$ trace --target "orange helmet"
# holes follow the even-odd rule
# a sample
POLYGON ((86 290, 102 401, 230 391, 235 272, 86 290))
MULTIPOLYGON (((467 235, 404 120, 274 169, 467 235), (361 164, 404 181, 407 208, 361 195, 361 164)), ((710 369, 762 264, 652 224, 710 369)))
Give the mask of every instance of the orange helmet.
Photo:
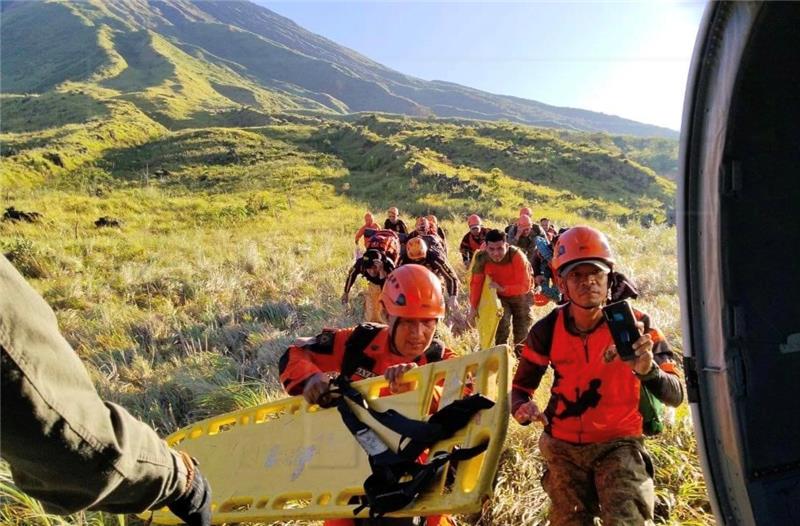
POLYGON ((587 226, 578 226, 567 229, 559 238, 554 247, 554 255, 551 264, 558 274, 563 275, 574 266, 582 262, 590 262, 611 270, 615 262, 607 237, 597 229, 587 226))
POLYGON ((483 223, 481 219, 477 214, 473 214, 468 217, 467 223, 470 228, 474 226, 479 226, 483 223))
POLYGON ((530 208, 528 207, 522 207, 519 213, 520 217, 524 215, 531 216, 532 214, 532 212, 530 208))
POLYGON ((441 282, 435 274, 423 266, 415 264, 408 264, 399 267, 388 276, 382 290, 380 299, 385 309, 390 316, 417 319, 444 318, 445 306, 441 282))
POLYGON ((374 219, 373 215, 369 212, 367 212, 366 214, 365 212, 364 218, 365 224, 370 224, 374 223, 374 219))
POLYGON ((518 226, 522 228, 531 227, 532 225, 532 220, 530 216, 528 215, 521 215, 517 222, 518 226))
POLYGON ((406 247, 406 253, 409 259, 414 260, 420 260, 425 258, 427 254, 428 247, 426 241, 421 237, 414 237, 407 242, 406 247))

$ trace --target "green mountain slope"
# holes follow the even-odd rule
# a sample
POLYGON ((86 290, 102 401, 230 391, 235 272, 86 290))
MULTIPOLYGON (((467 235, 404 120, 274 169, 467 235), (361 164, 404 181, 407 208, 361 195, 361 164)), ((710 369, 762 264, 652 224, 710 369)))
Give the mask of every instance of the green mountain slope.
POLYGON ((74 81, 97 85, 135 101, 154 119, 170 127, 203 125, 207 116, 245 105, 265 113, 291 109, 341 113, 376 111, 419 116, 431 115, 489 120, 507 120, 531 125, 644 136, 677 137, 674 131, 589 111, 556 107, 519 98, 495 95, 446 82, 428 82, 393 71, 357 53, 307 31, 263 7, 244 1, 155 1, 90 0, 79 2, 3 2, 2 28, 4 59, 0 65, 0 81, 4 93, 45 92, 74 81))

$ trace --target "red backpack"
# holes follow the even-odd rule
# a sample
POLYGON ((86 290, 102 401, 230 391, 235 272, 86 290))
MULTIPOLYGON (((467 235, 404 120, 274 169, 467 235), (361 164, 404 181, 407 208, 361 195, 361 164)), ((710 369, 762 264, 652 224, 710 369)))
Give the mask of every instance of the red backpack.
POLYGON ((394 231, 386 229, 372 230, 368 229, 365 234, 368 238, 366 246, 367 250, 372 249, 379 251, 396 264, 400 256, 400 242, 398 234, 394 231))

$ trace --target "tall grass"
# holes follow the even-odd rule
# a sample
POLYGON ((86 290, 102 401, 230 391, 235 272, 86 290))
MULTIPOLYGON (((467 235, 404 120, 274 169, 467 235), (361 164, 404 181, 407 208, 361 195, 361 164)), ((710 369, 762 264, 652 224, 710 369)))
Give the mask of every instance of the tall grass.
MULTIPOLYGON (((439 124, 409 123, 401 119, 377 119, 369 130, 292 124, 237 131, 215 129, 167 134, 141 147, 116 150, 90 166, 66 171, 32 188, 6 187, 0 196, 6 206, 43 212, 42 223, 28 224, 0 222, 0 248, 54 308, 63 332, 86 364, 102 396, 123 405, 165 435, 197 419, 284 396, 277 378, 277 359, 293 339, 318 333, 325 326, 350 326, 362 319, 358 282, 349 309, 338 303, 355 248, 353 237, 367 208, 382 220, 384 208, 396 204, 405 215, 435 212, 448 233, 449 259, 463 279, 458 247, 468 212, 479 211, 490 226, 503 227, 523 203, 533 206, 535 216, 548 215, 559 226, 589 222, 607 232, 619 256, 620 269, 639 283, 643 297, 637 302, 680 352, 675 230, 662 225, 643 227, 639 221, 622 221, 642 205, 655 214, 663 203, 646 196, 617 202, 591 185, 580 189, 580 178, 570 175, 571 192, 558 191, 556 179, 544 185, 528 181, 524 156, 504 161, 505 169, 490 169, 487 163, 497 138, 480 138, 493 132, 490 126, 463 130, 479 148, 472 154, 449 127, 427 150, 418 146, 439 124), (102 215, 121 219, 121 228, 97 229, 92 222, 102 215), (373 162, 375 172, 362 168, 373 162)), ((537 448, 538 429, 512 423, 498 476, 496 495, 481 516, 458 518, 462 523, 503 524, 544 524, 548 503, 538 481, 542 469, 537 448)), ((710 524, 711 517, 685 406, 668 432, 648 443, 658 466, 656 480, 661 508, 670 509, 666 523, 710 524)), ((19 494, 5 470, 0 473, 0 522, 8 524, 111 524, 117 519, 95 513, 61 518, 45 515, 38 503, 19 494)), ((439 333, 457 352, 469 352, 476 344, 475 334, 455 332, 443 324, 439 333)), ((521 141, 552 140, 500 127, 521 141)), ((459 303, 466 306, 467 287, 462 288, 459 303)), ((550 309, 536 308, 537 318, 550 309)))

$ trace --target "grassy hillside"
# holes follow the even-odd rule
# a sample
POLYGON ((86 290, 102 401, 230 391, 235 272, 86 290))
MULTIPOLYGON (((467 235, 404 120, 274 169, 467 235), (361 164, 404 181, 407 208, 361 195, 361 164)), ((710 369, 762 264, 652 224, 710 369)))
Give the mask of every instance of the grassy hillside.
MULTIPOLYGON (((0 248, 54 308, 64 333, 86 363, 102 395, 123 405, 165 434, 200 418, 282 396, 275 363, 289 341, 328 326, 355 324, 362 314, 359 299, 347 310, 338 301, 353 251, 352 237, 366 209, 378 213, 395 204, 407 217, 435 212, 448 232, 452 262, 463 275, 456 249, 467 215, 476 211, 494 226, 503 226, 524 205, 564 226, 588 222, 606 230, 620 253, 623 270, 635 277, 644 295, 638 306, 651 313, 673 344, 680 347, 674 231, 666 225, 676 187, 667 177, 676 164, 676 141, 532 127, 462 118, 531 120, 518 104, 512 113, 497 113, 488 94, 442 83, 420 84, 250 4, 171 2, 91 2, 3 2, 0 116, 0 206, 41 212, 43 221, 33 224, 0 223, 0 248), (347 114, 381 100, 386 92, 394 102, 381 108, 421 115, 415 118, 379 113, 347 114), (92 223, 103 215, 120 219, 122 228, 96 229, 92 223), (318 91, 333 78, 342 80, 340 94, 318 91), (425 117, 432 112, 457 119, 425 117)), ((670 523, 709 524, 710 514, 685 406, 670 433, 650 443, 658 464, 657 482, 662 507, 672 507, 670 523)), ((538 483, 537 430, 512 425, 494 499, 481 524, 542 524, 546 499, 538 483)), ((39 505, 14 489, 6 466, 0 465, 0 524, 117 524, 116 517, 85 513, 64 519, 44 515, 39 505)), ((592 115, 544 108, 537 118, 573 129, 597 130, 592 115)), ((477 342, 474 334, 455 335, 443 324, 439 333, 457 352, 469 352, 477 342)))
MULTIPOLYGON (((384 115, 361 115, 335 120, 286 114, 271 116, 269 124, 240 129, 220 127, 169 131, 124 100, 95 100, 93 91, 8 98, 13 132, 3 134, 4 178, 10 165, 28 185, 3 185, 0 204, 43 213, 41 224, 0 223, 0 248, 54 307, 63 332, 87 365, 102 395, 123 405, 165 434, 197 419, 283 396, 276 378, 277 359, 291 340, 327 327, 352 325, 361 318, 360 298, 347 310, 338 301, 353 251, 352 237, 366 208, 381 215, 388 205, 398 205, 405 216, 436 212, 449 234, 451 262, 464 277, 456 248, 468 212, 479 211, 491 225, 502 226, 525 204, 563 226, 588 222, 606 230, 619 253, 622 270, 635 278, 644 295, 637 305, 650 314, 680 352, 680 336, 674 230, 662 224, 664 207, 670 205, 675 185, 616 152, 606 151, 583 134, 566 134, 506 124, 411 119, 384 115), (59 127, 47 128, 38 116, 62 95, 75 102, 73 113, 63 113, 59 127), (124 223, 120 229, 96 229, 93 220, 111 215, 124 223)), ((668 434, 648 442, 658 465, 657 482, 661 509, 670 509, 668 524, 708 524, 712 521, 685 406, 668 434)), ((542 468, 536 450, 537 430, 512 423, 493 501, 480 524, 543 524, 547 501, 537 481, 542 468)), ((0 469, 0 521, 4 524, 60 524, 14 490, 7 472, 0 469)), ((455 335, 443 324, 439 334, 459 353, 469 352, 476 343, 476 334, 455 335)), ((63 524, 111 524, 117 519, 99 513, 65 518, 63 524)), ((461 517, 461 524, 474 524, 478 517, 461 517)), ((549 309, 536 308, 537 318, 549 309)))
POLYGON ((122 0, 47 1, 31 2, 2 2, 1 36, 5 59, 0 63, 0 85, 5 94, 44 93, 78 83, 85 89, 99 89, 104 95, 132 101, 151 118, 170 128, 218 125, 217 114, 245 108, 264 114, 296 109, 341 114, 363 111, 375 111, 420 116, 456 117, 495 121, 502 120, 545 127, 677 139, 675 131, 590 111, 557 107, 519 98, 495 95, 444 81, 431 82, 404 75, 300 27, 265 8, 246 1, 185 1, 133 2, 122 0))

